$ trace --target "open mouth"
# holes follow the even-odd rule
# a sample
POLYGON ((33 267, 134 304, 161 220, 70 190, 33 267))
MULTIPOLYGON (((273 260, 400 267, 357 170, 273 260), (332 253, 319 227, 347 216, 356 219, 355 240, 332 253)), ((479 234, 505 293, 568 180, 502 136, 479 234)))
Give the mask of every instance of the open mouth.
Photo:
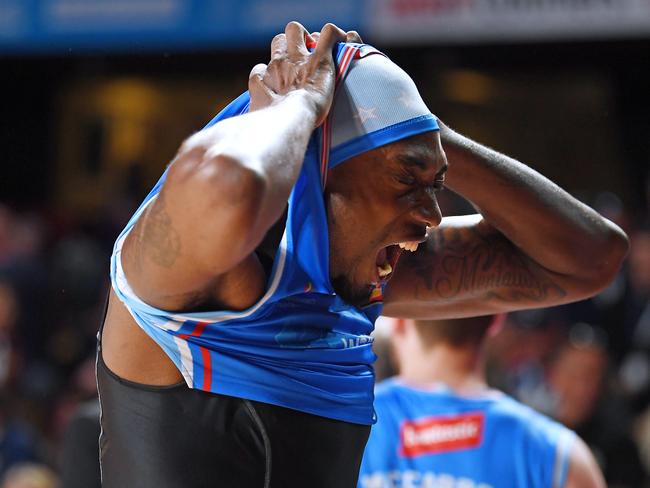
POLYGON ((385 282, 389 280, 395 268, 403 250, 414 252, 417 250, 419 243, 416 241, 405 241, 382 248, 377 254, 376 265, 377 276, 380 282, 385 282))

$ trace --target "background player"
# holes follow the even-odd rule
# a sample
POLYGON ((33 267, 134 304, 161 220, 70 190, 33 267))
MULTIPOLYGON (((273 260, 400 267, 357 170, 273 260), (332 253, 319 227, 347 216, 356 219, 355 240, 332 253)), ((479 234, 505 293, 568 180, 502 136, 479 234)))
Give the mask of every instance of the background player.
POLYGON ((502 315, 438 321, 418 321, 399 319, 385 319, 392 331, 390 340, 399 375, 378 384, 375 402, 378 420, 372 430, 363 458, 359 483, 359 488, 390 488, 394 487, 427 488, 442 486, 470 488, 510 487, 601 488, 606 486, 601 472, 586 444, 570 430, 504 394, 487 386, 483 350, 490 328, 497 328, 504 319, 502 315))

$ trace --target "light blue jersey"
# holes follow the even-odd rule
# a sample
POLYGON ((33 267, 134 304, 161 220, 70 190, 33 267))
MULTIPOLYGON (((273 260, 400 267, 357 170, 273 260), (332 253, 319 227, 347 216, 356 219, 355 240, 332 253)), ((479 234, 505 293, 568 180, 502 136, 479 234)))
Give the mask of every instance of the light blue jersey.
POLYGON ((568 457, 575 435, 572 431, 504 394, 495 390, 489 390, 479 397, 461 397, 442 384, 426 390, 408 386, 397 379, 389 379, 377 386, 375 405, 378 420, 372 429, 362 462, 358 488, 562 488, 565 483, 568 466, 568 457))
MULTIPOLYGON (((152 307, 138 298, 128 284, 121 263, 122 244, 142 212, 156 198, 165 178, 164 174, 115 242, 111 264, 112 287, 142 329, 159 344, 179 369, 189 387, 278 405, 326 417, 362 424, 374 423, 373 399, 374 381, 372 366, 375 357, 372 351, 370 334, 381 308, 382 289, 375 289, 367 306, 358 309, 345 303, 336 295, 330 282, 328 228, 323 193, 328 168, 370 149, 413 135, 439 129, 436 120, 423 103, 411 79, 385 57, 368 45, 340 44, 336 47, 337 87, 333 108, 324 126, 315 131, 308 146, 301 172, 289 198, 286 224, 263 298, 245 311, 225 311, 172 313, 152 307)), ((250 99, 246 92, 223 110, 208 126, 247 112, 250 99)))

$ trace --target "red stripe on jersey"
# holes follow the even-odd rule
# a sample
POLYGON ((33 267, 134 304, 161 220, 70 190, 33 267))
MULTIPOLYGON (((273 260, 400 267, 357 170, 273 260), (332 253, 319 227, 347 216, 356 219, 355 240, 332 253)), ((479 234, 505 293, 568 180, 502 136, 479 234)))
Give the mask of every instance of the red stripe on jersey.
POLYGON ((323 190, 325 188, 327 177, 329 155, 330 145, 330 137, 331 133, 330 128, 330 117, 328 116, 325 121, 321 129, 322 135, 321 162, 321 178, 323 190))
MULTIPOLYGON (((323 189, 325 188, 327 177, 331 139, 331 118, 329 113, 325 121, 322 126, 322 134, 321 138, 322 142, 321 147, 321 179, 323 189)), ((345 49, 338 67, 335 84, 335 91, 343 78, 353 58, 358 57, 360 52, 359 48, 349 46, 344 48, 345 49)))
POLYGON ((203 347, 199 346, 202 356, 203 368, 204 366, 203 375, 203 385, 202 390, 207 391, 211 391, 212 375, 211 355, 208 349, 203 347))
POLYGON ((347 48, 342 58, 337 75, 336 84, 338 85, 342 78, 345 73, 354 53, 357 51, 353 48, 347 48))
POLYGON ((208 322, 198 322, 195 326, 193 330, 190 334, 179 334, 180 339, 185 339, 185 340, 192 336, 201 336, 205 328, 208 324, 208 322))

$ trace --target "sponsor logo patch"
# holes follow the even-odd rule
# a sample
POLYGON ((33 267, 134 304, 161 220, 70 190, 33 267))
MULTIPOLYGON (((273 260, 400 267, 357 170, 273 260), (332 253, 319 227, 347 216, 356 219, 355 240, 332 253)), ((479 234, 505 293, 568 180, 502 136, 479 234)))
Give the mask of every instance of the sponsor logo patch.
POLYGON ((434 454, 478 447, 482 442, 484 426, 484 414, 480 412, 471 412, 457 415, 428 417, 413 421, 407 420, 402 423, 400 430, 400 439, 399 454, 404 457, 414 457, 427 454, 434 454))

